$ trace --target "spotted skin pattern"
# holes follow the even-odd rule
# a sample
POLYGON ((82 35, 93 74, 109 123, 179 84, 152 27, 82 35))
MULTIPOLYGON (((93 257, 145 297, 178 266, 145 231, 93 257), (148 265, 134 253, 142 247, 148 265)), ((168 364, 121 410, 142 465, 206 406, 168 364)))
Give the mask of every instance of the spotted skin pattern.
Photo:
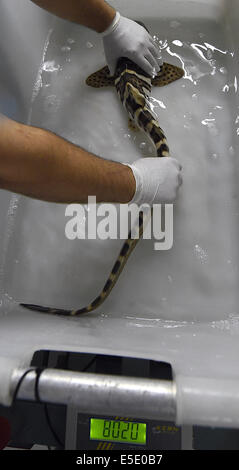
MULTIPOLYGON (((87 78, 86 83, 88 85, 97 88, 108 86, 115 86, 120 100, 127 112, 131 122, 139 129, 146 133, 153 143, 155 148, 157 157, 169 157, 169 150, 166 138, 163 131, 159 125, 149 106, 148 101, 152 86, 162 86, 167 85, 183 76, 183 70, 176 66, 164 63, 160 71, 156 77, 152 79, 137 65, 127 58, 119 58, 117 65, 116 72, 114 77, 110 77, 108 66, 104 67, 87 78)), ((116 283, 128 259, 142 235, 147 221, 141 211, 137 223, 129 233, 128 238, 124 243, 117 259, 105 284, 100 294, 88 306, 78 309, 72 310, 54 308, 31 304, 27 304, 21 303, 20 305, 28 309, 49 314, 68 316, 76 316, 91 312, 100 306, 109 295, 116 283)))

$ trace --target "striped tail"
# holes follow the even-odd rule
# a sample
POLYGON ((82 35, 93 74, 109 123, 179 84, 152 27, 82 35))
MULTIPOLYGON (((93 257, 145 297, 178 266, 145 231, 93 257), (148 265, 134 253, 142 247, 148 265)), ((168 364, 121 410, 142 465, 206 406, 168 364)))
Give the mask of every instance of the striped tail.
POLYGON ((20 303, 20 306, 31 310, 38 311, 42 313, 66 316, 78 316, 87 313, 91 312, 100 306, 106 299, 115 285, 118 279, 121 272, 122 272, 127 261, 143 233, 145 222, 143 212, 140 212, 139 215, 138 224, 133 227, 132 231, 128 235, 128 239, 124 243, 117 259, 105 284, 100 294, 96 297, 94 301, 87 306, 80 309, 75 310, 61 309, 42 306, 41 305, 20 303))
MULTIPOLYGON (((75 310, 62 309, 47 307, 39 305, 21 303, 20 305, 25 308, 47 314, 50 314, 62 316, 79 316, 83 314, 91 312, 99 307, 106 299, 115 285, 120 275, 124 268, 129 257, 142 235, 147 222, 144 218, 143 212, 140 212, 138 223, 133 228, 132 232, 129 232, 127 241, 125 241, 117 259, 105 284, 100 294, 95 299, 95 300, 85 307, 75 310)), ((152 122, 152 117, 147 110, 142 110, 138 117, 138 125, 148 135, 155 145, 158 157, 165 157, 169 155, 169 147, 168 149, 166 138, 162 130, 156 121, 152 122)))

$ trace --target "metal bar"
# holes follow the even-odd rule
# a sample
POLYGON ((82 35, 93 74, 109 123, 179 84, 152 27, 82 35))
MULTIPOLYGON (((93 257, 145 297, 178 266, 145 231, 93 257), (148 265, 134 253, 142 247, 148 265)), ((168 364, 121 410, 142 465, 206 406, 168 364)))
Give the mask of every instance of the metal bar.
MULTIPOLYGON (((161 420, 175 421, 176 415, 176 390, 175 383, 171 381, 152 379, 148 379, 108 375, 80 372, 66 371, 54 369, 46 369, 41 374, 38 384, 38 393, 41 401, 47 403, 61 404, 75 406, 81 412, 90 414, 109 415, 116 415, 148 419, 157 419, 161 420)), ((17 395, 17 399, 35 401, 35 392, 36 373, 34 369, 24 377, 17 395)), ((18 369, 13 373, 11 389, 13 395, 18 383, 25 371, 18 369)))

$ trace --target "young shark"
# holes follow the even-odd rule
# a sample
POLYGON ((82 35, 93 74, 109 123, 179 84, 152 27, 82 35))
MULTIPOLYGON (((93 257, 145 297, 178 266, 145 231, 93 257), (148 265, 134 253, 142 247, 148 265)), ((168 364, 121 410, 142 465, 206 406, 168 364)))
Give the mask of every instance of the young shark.
MULTIPOLYGON (((139 129, 146 133, 153 143, 157 157, 169 157, 169 149, 165 135, 156 118, 151 111, 149 103, 149 97, 151 92, 152 86, 159 87, 167 85, 183 77, 184 72, 181 68, 164 62, 156 77, 152 78, 134 62, 125 57, 121 57, 117 63, 115 75, 111 77, 108 66, 102 68, 89 76, 86 80, 86 85, 96 88, 108 87, 109 86, 115 87, 121 102, 128 114, 131 129, 139 129)), ((20 305, 28 309, 39 311, 45 313, 67 316, 76 316, 93 311, 101 305, 108 296, 115 285, 129 257, 143 233, 146 224, 143 218, 143 213, 140 211, 137 226, 128 234, 128 238, 124 243, 122 248, 106 282, 100 294, 88 306, 78 309, 62 309, 22 303, 20 305), (138 236, 135 238, 135 230, 138 236)))

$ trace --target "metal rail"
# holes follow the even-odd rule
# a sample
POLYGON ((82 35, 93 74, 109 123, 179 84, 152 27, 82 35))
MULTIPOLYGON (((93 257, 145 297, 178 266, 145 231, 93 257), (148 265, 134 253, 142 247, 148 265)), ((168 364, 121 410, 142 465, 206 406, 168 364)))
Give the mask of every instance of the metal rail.
MULTIPOLYGON (((176 417, 176 390, 175 383, 171 381, 152 379, 148 379, 90 373, 69 371, 54 369, 45 369, 41 374, 39 379, 37 388, 39 397, 41 402, 67 405, 74 406, 81 412, 89 414, 110 415, 132 416, 143 419, 151 419, 175 421, 176 417)), ((34 368, 23 379, 17 394, 17 399, 24 400, 36 401, 36 391, 35 387, 37 374, 34 368)), ((25 371, 18 369, 13 374, 11 388, 12 395, 25 371)))

